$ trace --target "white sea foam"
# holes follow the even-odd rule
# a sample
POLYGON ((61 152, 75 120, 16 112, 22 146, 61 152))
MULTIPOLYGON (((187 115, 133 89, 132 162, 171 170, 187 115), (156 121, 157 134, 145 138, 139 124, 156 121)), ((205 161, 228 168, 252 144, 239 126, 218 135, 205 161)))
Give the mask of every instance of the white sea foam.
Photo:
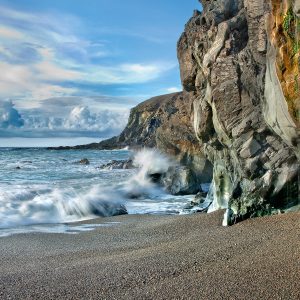
POLYGON ((77 192, 74 188, 59 188, 39 190, 18 190, 14 193, 0 190, 0 228, 4 228, 22 225, 48 223, 57 223, 72 222, 92 218, 96 216, 110 216, 116 214, 122 207, 124 200, 121 195, 110 190, 104 189, 100 186, 93 186, 90 190, 77 192))
POLYGON ((98 224, 79 224, 75 225, 71 224, 54 224, 48 225, 50 224, 44 225, 46 224, 38 225, 20 226, 12 228, 0 229, 0 237, 5 237, 18 234, 31 233, 56 233, 77 234, 83 232, 92 231, 100 227, 107 227, 116 226, 122 223, 119 222, 106 222, 98 224))
POLYGON ((133 165, 138 168, 137 173, 129 179, 125 186, 125 192, 130 195, 134 197, 138 197, 144 195, 152 198, 161 196, 166 195, 162 188, 158 186, 151 180, 150 175, 157 174, 161 174, 167 171, 170 166, 174 164, 167 156, 163 154, 159 151, 154 149, 149 149, 145 148, 135 153, 133 161, 133 165))
POLYGON ((0 152, 0 195, 0 228, 15 228, 19 226, 38 224, 59 224, 89 219, 99 216, 109 216, 117 214, 125 205, 129 213, 178 213, 184 205, 192 197, 188 196, 175 197, 168 194, 151 180, 150 175, 165 172, 174 162, 156 150, 144 149, 136 153, 133 160, 137 170, 100 170, 96 168, 101 163, 107 162, 111 159, 127 159, 132 154, 123 150, 118 152, 103 151, 87 152, 62 152, 58 153, 44 150, 23 150, 9 152, 9 155, 0 152), (91 162, 89 166, 81 166, 77 164, 72 164, 72 161, 77 161, 82 157, 88 157, 91 162), (15 166, 21 161, 21 169, 16 170, 15 166), (33 163, 24 163, 29 160, 33 163))
POLYGON ((136 167, 140 168, 140 174, 145 175, 145 174, 149 174, 162 173, 167 171, 170 166, 174 164, 174 162, 167 156, 163 154, 158 150, 156 149, 150 149, 144 148, 136 153, 134 157, 133 163, 136 167))

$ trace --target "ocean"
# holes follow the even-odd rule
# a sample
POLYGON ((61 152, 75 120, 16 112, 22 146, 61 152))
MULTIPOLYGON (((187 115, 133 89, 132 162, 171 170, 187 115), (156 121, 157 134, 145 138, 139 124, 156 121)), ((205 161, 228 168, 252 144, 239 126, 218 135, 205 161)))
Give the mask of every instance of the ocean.
POLYGON ((70 150, 62 151, 48 150, 44 148, 0 148, 0 237, 18 233, 35 232, 67 232, 71 233, 94 229, 88 226, 73 226, 72 222, 81 221, 96 218, 100 216, 110 216, 116 214, 120 208, 125 207, 129 214, 181 214, 186 203, 192 199, 193 195, 181 196, 174 196, 169 194, 161 187, 156 185, 148 178, 147 173, 149 169, 157 171, 168 166, 169 160, 161 154, 152 150, 147 150, 137 153, 126 150, 103 151, 93 150, 70 150), (135 169, 99 169, 100 166, 114 160, 125 160, 133 157, 139 168, 135 169), (86 157, 91 162, 87 165, 82 165, 77 162, 86 157))

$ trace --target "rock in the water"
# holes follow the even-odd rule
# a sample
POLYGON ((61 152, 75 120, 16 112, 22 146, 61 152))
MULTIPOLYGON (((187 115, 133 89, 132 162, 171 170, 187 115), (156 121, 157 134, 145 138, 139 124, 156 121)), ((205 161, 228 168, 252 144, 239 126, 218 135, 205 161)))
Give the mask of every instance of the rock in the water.
POLYGON ((113 170, 114 169, 131 169, 135 168, 131 159, 127 160, 113 160, 106 164, 100 166, 99 169, 113 170))
POLYGON ((208 209, 211 203, 208 199, 207 201, 207 193, 203 192, 204 191, 199 191, 195 196, 193 200, 192 200, 184 206, 184 211, 201 212, 207 212, 208 209))
POLYGON ((125 206, 125 205, 122 204, 116 205, 116 203, 111 203, 108 201, 104 201, 100 204, 102 205, 92 205, 90 209, 91 209, 91 213, 92 213, 97 216, 107 217, 108 216, 114 216, 128 214, 128 212, 125 206))
POLYGON ((79 161, 75 162, 75 164, 88 165, 90 164, 89 160, 86 158, 84 158, 79 161))
POLYGON ((195 206, 200 204, 204 203, 207 195, 207 193, 205 193, 202 191, 201 191, 197 193, 194 198, 191 202, 191 204, 195 206))
POLYGON ((152 182, 157 183, 161 183, 161 180, 163 176, 163 174, 159 173, 152 173, 154 174, 149 174, 149 176, 152 182))
POLYGON ((197 180, 195 175, 192 170, 186 167, 178 165, 170 166, 165 172, 161 173, 153 173, 147 174, 151 181, 164 187, 166 191, 174 195, 187 195, 194 194, 198 193, 201 188, 197 180))

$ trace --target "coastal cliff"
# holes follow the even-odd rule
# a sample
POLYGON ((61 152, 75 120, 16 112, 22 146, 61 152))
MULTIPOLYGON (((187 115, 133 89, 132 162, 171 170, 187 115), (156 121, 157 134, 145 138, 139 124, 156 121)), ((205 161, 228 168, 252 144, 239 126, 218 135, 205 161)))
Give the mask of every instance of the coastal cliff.
POLYGON ((117 149, 128 147, 132 149, 138 149, 142 147, 153 148, 157 148, 163 152, 173 157, 182 165, 191 170, 195 178, 191 180, 197 184, 206 183, 212 181, 212 165, 201 151, 192 125, 193 105, 193 98, 188 92, 182 92, 158 96, 150 99, 138 105, 131 110, 127 126, 120 135, 97 143, 72 147, 49 148, 53 149, 96 149, 100 150, 117 149))
POLYGON ((227 209, 223 225, 231 224, 246 218, 288 210, 299 206, 298 178, 299 174, 299 102, 300 22, 299 0, 290 1, 268 0, 202 0, 203 12, 194 11, 194 15, 188 22, 178 42, 178 56, 183 92, 156 97, 144 102, 132 109, 127 126, 120 136, 98 143, 76 148, 108 149, 128 147, 155 147, 175 157, 183 164, 193 169, 200 182, 212 181, 209 197, 211 204, 209 210, 227 209))
POLYGON ((299 45, 299 16, 298 1, 220 0, 218 1, 202 1, 203 7, 202 13, 196 11, 187 25, 178 43, 178 54, 183 88, 193 96, 193 123, 199 146, 214 166, 213 174, 212 203, 210 210, 227 209, 224 223, 229 224, 243 218, 260 215, 299 204, 298 184, 299 164, 298 132, 299 98, 299 46, 285 46, 293 37, 293 43, 299 45))

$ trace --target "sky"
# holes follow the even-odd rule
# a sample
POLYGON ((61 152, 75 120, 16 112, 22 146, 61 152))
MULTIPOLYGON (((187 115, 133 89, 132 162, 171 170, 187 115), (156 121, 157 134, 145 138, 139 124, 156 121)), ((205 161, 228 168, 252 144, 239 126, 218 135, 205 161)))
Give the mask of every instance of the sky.
POLYGON ((97 141, 118 134, 126 125, 130 108, 142 101, 157 95, 180 91, 181 87, 176 50, 176 45, 185 24, 192 15, 194 9, 202 9, 198 0, 126 0, 42 0, 0 0, 0 147, 30 145, 51 145, 51 140, 56 143, 67 144, 83 141, 97 141))

